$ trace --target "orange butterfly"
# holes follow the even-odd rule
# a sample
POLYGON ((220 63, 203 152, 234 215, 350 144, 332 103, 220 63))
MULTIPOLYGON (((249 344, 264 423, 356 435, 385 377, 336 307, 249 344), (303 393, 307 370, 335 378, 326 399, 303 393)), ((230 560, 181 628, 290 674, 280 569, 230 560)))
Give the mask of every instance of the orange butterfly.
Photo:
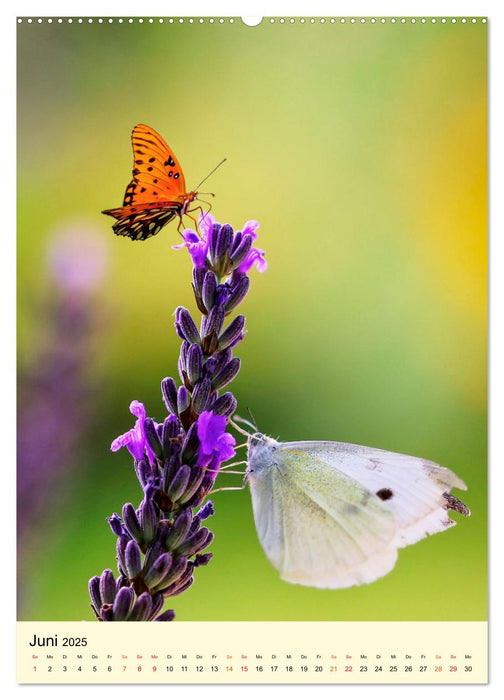
POLYGON ((143 124, 137 124, 132 131, 132 144, 134 157, 133 178, 127 187, 122 207, 103 210, 102 213, 113 217, 118 220, 112 225, 116 235, 127 236, 133 240, 144 240, 157 234, 162 227, 177 216, 180 218, 179 229, 182 224, 182 216, 187 215, 195 221, 189 214, 189 207, 199 194, 195 191, 186 192, 185 180, 181 167, 172 151, 161 136, 153 129, 143 124))

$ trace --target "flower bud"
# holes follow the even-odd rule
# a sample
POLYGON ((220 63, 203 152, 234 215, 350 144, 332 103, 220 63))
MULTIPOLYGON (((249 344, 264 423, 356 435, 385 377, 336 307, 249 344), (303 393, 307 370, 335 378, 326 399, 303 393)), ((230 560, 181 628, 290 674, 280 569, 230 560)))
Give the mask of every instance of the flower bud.
POLYGON ((156 592, 153 596, 151 593, 152 603, 152 607, 150 619, 153 619, 160 612, 164 605, 165 600, 163 596, 156 592))
POLYGON ((192 498, 199 488, 203 480, 206 473, 205 469, 195 465, 191 469, 191 476, 188 483, 183 495, 180 497, 179 502, 182 505, 188 504, 192 498))
POLYGON ((144 487, 152 477, 152 471, 149 464, 144 460, 135 461, 135 470, 140 483, 144 487))
POLYGON ((116 582, 113 573, 110 569, 105 569, 100 577, 99 592, 102 604, 106 603, 111 604, 114 602, 116 593, 116 582))
POLYGON ((166 547, 170 550, 175 550, 184 540, 190 528, 192 521, 192 512, 190 508, 186 508, 178 515, 166 538, 166 547))
POLYGON ((146 552, 144 560, 144 571, 148 571, 159 557, 166 552, 166 548, 164 544, 164 541, 167 535, 168 527, 163 527, 163 523, 161 523, 156 533, 156 541, 149 546, 146 552))
POLYGON ((207 552, 209 553, 198 554, 196 555, 194 563, 195 567, 203 566, 208 564, 213 555, 211 552, 207 552))
POLYGON ((197 431, 197 423, 193 423, 189 429, 186 436, 182 447, 181 458, 182 462, 187 463, 191 463, 196 456, 198 452, 200 444, 197 431))
POLYGON ((231 392, 226 392, 219 397, 212 405, 210 409, 214 414, 220 415, 231 416, 236 410, 237 406, 237 402, 234 396, 231 392))
POLYGON ((205 548, 209 545, 213 538, 213 534, 205 527, 203 527, 194 534, 185 540, 176 550, 177 555, 191 556, 197 552, 205 548))
POLYGON ((172 480, 179 468, 181 464, 180 457, 180 445, 174 443, 172 454, 164 463, 164 480, 163 489, 166 493, 172 480))
POLYGON ((140 544, 142 544, 144 540, 143 532, 135 510, 131 503, 126 503, 123 507, 122 512, 123 520, 129 534, 140 544))
POLYGON ((135 602, 131 611, 128 617, 128 621, 149 621, 152 608, 152 600, 150 595, 146 591, 139 596, 135 602))
MULTIPOLYGON (((230 348, 226 348, 217 352, 213 357, 214 363, 209 369, 209 373, 210 374, 206 375, 211 377, 216 375, 223 367, 229 363, 232 358, 232 351, 230 348), (211 375, 210 373, 210 369, 212 369, 211 375)), ((209 364, 210 360, 206 363, 209 364)))
POLYGON ((249 234, 245 234, 237 247, 234 251, 231 256, 231 261, 234 269, 236 269, 245 259, 250 251, 253 243, 253 237, 249 234))
POLYGON ((193 270, 193 280, 192 285, 194 294, 198 309, 201 313, 206 314, 207 310, 202 299, 202 288, 204 277, 206 272, 205 267, 196 266, 193 270))
POLYGON ((207 311, 205 312, 207 313, 212 309, 215 303, 215 295, 217 287, 217 277, 213 271, 207 271, 204 280, 202 288, 202 297, 204 305, 207 311))
POLYGON ((178 413, 181 414, 189 407, 191 399, 189 394, 185 386, 181 386, 178 391, 177 400, 178 413))
POLYGON ((178 307, 175 314, 176 321, 175 324, 180 336, 191 343, 200 343, 201 339, 195 323, 191 316, 189 311, 183 307, 178 307))
POLYGON ((184 556, 179 556, 174 559, 170 569, 154 588, 159 591, 164 590, 168 586, 178 583, 180 578, 187 571, 188 559, 184 556))
POLYGON ((158 584, 158 583, 166 578, 172 566, 172 557, 170 553, 166 552, 157 558, 154 563, 144 575, 144 579, 145 583, 149 589, 154 589, 158 584))
POLYGON ((218 353, 217 356, 213 356, 209 357, 204 365, 203 372, 204 376, 211 377, 215 372, 217 364, 218 353))
POLYGON ((237 231, 234 236, 232 244, 230 248, 230 255, 231 257, 242 241, 243 235, 242 231, 237 231))
POLYGON ((144 422, 144 427, 146 440, 152 451, 157 458, 161 460, 164 458, 162 446, 157 432, 155 424, 152 418, 147 417, 144 422))
POLYGON ((130 540, 126 546, 125 551, 125 556, 126 570, 129 578, 133 579, 138 576, 142 569, 141 552, 139 547, 135 540, 130 540))
POLYGON ((91 600, 97 613, 99 614, 102 603, 100 592, 100 576, 95 576, 90 579, 88 584, 91 600))
POLYGON ((217 237, 214 256, 216 261, 228 256, 231 246, 233 242, 233 230, 232 226, 228 224, 224 224, 221 228, 219 232, 217 237))
POLYGON ((219 306, 214 306, 210 311, 207 318, 203 319, 202 328, 202 332, 203 340, 209 336, 214 335, 218 336, 221 332, 225 316, 224 309, 219 306))
POLYGON ((123 587, 119 589, 113 604, 113 617, 115 621, 124 621, 127 617, 131 609, 132 609, 135 596, 133 589, 129 587, 123 587))
POLYGON ((194 581, 193 574, 194 566, 191 561, 185 572, 181 575, 179 579, 175 581, 167 587, 163 588, 162 591, 163 595, 167 597, 169 596, 171 597, 177 595, 181 593, 191 586, 194 581))
POLYGON ((190 467, 186 465, 182 465, 178 470, 169 486, 167 490, 168 497, 174 502, 178 500, 181 497, 185 490, 189 481, 191 471, 190 467))
POLYGON ((116 556, 120 572, 124 575, 127 575, 127 570, 125 556, 125 550, 127 545, 131 540, 130 536, 122 535, 117 539, 116 546, 116 556))
POLYGON ((197 296, 202 297, 202 292, 204 280, 206 275, 206 271, 204 267, 194 267, 193 270, 193 290, 197 296))
POLYGON ((218 390, 231 383, 240 371, 241 361, 237 358, 233 358, 229 363, 214 376, 212 383, 212 387, 214 390, 218 390))
POLYGON ((202 378, 196 385, 192 395, 192 401, 195 412, 199 414, 208 409, 210 402, 210 397, 212 390, 212 385, 211 380, 207 378, 202 378))
POLYGON ((161 385, 162 394, 165 405, 169 412, 176 415, 177 413, 177 390, 175 382, 170 376, 162 380, 161 385))
POLYGON ((170 415, 165 420, 163 424, 162 438, 161 438, 164 455, 167 456, 173 453, 174 446, 172 440, 178 436, 180 429, 180 424, 178 418, 174 415, 170 415))
POLYGON ((150 544, 154 538, 158 521, 158 516, 153 501, 150 499, 144 499, 141 504, 139 510, 139 519, 143 533, 143 543, 150 544))
POLYGON ((203 366, 203 353, 200 344, 193 344, 189 349, 187 355, 186 369, 189 380, 193 386, 198 382, 202 374, 203 366))
POLYGON ((228 300, 231 293, 231 289, 230 285, 226 282, 227 283, 220 284, 217 288, 215 294, 215 305, 223 307, 225 306, 228 300))
POLYGON ((123 527, 121 519, 117 513, 114 513, 113 515, 107 518, 109 524, 113 533, 117 536, 123 534, 123 527))
POLYGON ((169 621, 173 621, 175 618, 175 614, 174 610, 170 609, 169 609, 157 617, 154 621, 162 622, 169 621))
POLYGON ((243 315, 238 315, 227 328, 219 337, 219 349, 231 348, 243 339, 244 334, 245 318, 243 315))
POLYGON ((225 305, 225 311, 227 315, 230 311, 240 304, 243 300, 247 294, 250 286, 250 279, 246 276, 241 276, 238 281, 234 285, 228 298, 225 305))
POLYGON ((192 563, 187 560, 187 557, 179 557, 180 564, 175 570, 175 564, 167 579, 157 585, 157 590, 162 593, 166 597, 172 595, 191 578, 194 567, 192 563))
POLYGON ((214 223, 211 229, 208 234, 208 252, 211 259, 213 260, 215 253, 218 236, 220 231, 221 225, 217 223, 214 223))
POLYGON ((211 516, 215 514, 215 509, 212 501, 208 500, 199 510, 196 515, 200 520, 204 520, 211 516))

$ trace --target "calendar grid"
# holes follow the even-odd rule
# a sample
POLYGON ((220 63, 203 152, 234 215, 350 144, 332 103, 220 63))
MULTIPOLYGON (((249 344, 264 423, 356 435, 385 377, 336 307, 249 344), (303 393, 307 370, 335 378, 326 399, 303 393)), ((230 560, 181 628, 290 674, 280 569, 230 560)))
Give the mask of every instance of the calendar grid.
POLYGON ((487 683, 487 622, 177 622, 168 636, 165 626, 146 623, 115 623, 111 625, 88 623, 18 622, 18 683, 323 683, 327 684, 370 683, 487 683))

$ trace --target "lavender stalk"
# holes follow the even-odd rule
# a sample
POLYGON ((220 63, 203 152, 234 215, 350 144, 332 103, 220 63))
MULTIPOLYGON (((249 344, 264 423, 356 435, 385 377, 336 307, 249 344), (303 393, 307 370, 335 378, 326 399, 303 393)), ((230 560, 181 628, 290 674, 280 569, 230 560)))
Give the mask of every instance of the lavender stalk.
POLYGON ((42 332, 37 334, 31 344, 36 351, 29 362, 21 360, 19 368, 17 413, 19 429, 17 435, 17 534, 18 584, 17 599, 19 615, 23 618, 37 584, 30 572, 38 552, 44 551, 48 517, 55 510, 75 477, 72 471, 77 468, 76 455, 80 452, 93 421, 91 406, 93 379, 89 371, 99 336, 100 316, 95 303, 95 295, 102 285, 107 266, 107 252, 101 236, 87 225, 69 223, 50 233, 46 260, 41 260, 40 271, 49 281, 48 294, 42 296, 33 312, 38 315, 42 332))
POLYGON ((221 464, 234 456, 235 438, 226 431, 228 419, 236 410, 237 400, 227 388, 240 371, 240 360, 232 354, 245 335, 245 317, 239 314, 226 326, 226 319, 245 298, 250 286, 249 271, 255 265, 261 273, 267 268, 263 251, 255 247, 257 221, 248 221, 241 231, 235 232, 229 224, 220 225, 209 213, 200 217, 200 235, 187 228, 183 233, 184 243, 173 248, 188 248, 193 264, 192 287, 201 319, 199 328, 187 308, 178 307, 175 313, 175 328, 182 341, 178 365, 180 384, 170 376, 161 381, 161 390, 168 414, 160 424, 148 417, 142 403, 133 400, 129 409, 137 419, 134 427, 111 443, 113 452, 125 446, 133 456, 135 472, 143 491, 143 498, 137 509, 130 503, 123 505, 121 517, 116 512, 107 520, 117 539, 116 545, 118 577, 109 569, 88 581, 92 607, 99 621, 171 621, 175 615, 173 610, 162 611, 166 598, 178 595, 193 585, 196 568, 209 564, 212 554, 206 551, 213 539, 213 533, 203 524, 214 512, 212 501, 206 499, 216 480, 221 464))

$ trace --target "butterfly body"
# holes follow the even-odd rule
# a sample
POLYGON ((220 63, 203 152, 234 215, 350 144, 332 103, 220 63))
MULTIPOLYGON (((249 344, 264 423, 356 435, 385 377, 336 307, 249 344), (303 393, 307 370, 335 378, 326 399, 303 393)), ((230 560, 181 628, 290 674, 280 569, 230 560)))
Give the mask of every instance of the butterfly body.
POLYGON ((467 507, 450 493, 451 488, 467 489, 465 484, 451 471, 432 462, 387 451, 339 442, 279 442, 257 433, 249 438, 249 453, 247 473, 258 537, 269 560, 287 582, 322 588, 342 588, 371 582, 391 571, 395 564, 399 548, 415 543, 427 535, 437 533, 455 525, 447 514, 447 510, 455 510, 465 515, 469 514, 467 507))
POLYGON ((143 240, 157 234, 161 228, 175 218, 179 217, 179 229, 182 222, 182 217, 190 212, 190 206, 197 198, 197 191, 186 191, 185 180, 181 167, 172 151, 161 136, 152 128, 139 123, 132 131, 132 142, 134 161, 132 173, 133 178, 126 188, 122 207, 105 210, 101 213, 114 217, 116 221, 113 225, 114 232, 118 235, 126 236, 134 240, 143 240))

